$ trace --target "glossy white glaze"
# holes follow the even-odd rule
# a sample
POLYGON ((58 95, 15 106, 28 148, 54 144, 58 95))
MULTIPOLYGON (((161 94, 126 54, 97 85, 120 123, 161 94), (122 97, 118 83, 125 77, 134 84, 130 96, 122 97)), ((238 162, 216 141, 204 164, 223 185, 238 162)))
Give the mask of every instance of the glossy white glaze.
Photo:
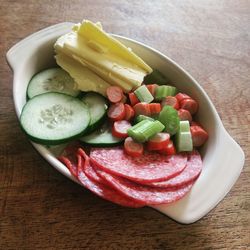
MULTIPOLYGON (((207 95, 201 87, 189 74, 173 61, 161 53, 141 43, 119 36, 113 35, 130 48, 131 48, 152 67, 160 70, 176 85, 178 89, 190 95, 199 102, 199 109, 197 118, 207 130, 209 134, 209 139, 205 146, 201 150, 204 166, 201 174, 189 194, 179 201, 173 204, 156 206, 153 207, 177 221, 186 224, 193 223, 205 215, 219 203, 226 195, 235 183, 241 172, 244 162, 244 153, 240 147, 230 136, 224 128, 214 106, 207 95)), ((60 23, 37 32, 19 42, 8 51, 7 55, 7 59, 14 73, 13 86, 13 95, 17 116, 19 117, 23 106, 26 101, 26 91, 27 85, 32 76, 39 71, 55 64, 54 57, 53 44, 58 37, 71 29, 72 23, 60 23)), ((77 182, 65 166, 56 159, 55 155, 58 148, 49 150, 43 146, 33 143, 34 146, 47 161, 60 172, 72 180, 77 182)))

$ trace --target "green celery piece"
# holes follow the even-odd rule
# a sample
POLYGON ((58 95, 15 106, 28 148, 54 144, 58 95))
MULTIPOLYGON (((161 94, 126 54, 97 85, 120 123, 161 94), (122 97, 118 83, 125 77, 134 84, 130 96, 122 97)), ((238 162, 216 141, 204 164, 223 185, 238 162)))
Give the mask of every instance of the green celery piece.
POLYGON ((154 119, 148 116, 142 115, 138 115, 135 119, 135 123, 138 123, 142 121, 143 120, 155 121, 154 120, 154 119))
POLYGON ((171 96, 175 96, 177 92, 177 88, 173 86, 167 85, 161 85, 163 86, 158 86, 156 89, 155 93, 155 97, 156 101, 161 101, 164 97, 171 96))
POLYGON ((188 151, 192 151, 193 150, 193 146, 192 137, 190 130, 190 126, 188 121, 180 121, 180 124, 179 129, 175 137, 175 141, 176 147, 178 152, 188 151))
POLYGON ((166 84, 170 81, 158 70, 157 69, 153 69, 153 72, 145 77, 143 83, 146 84, 154 84, 154 83, 159 85, 166 84))
POLYGON ((178 112, 172 107, 167 105, 165 106, 164 106, 160 113, 158 117, 158 119, 165 127, 165 132, 170 133, 168 134, 172 135, 176 134, 179 128, 180 122, 180 118, 179 120, 178 112))
POLYGON ((190 126, 189 121, 185 120, 186 121, 180 121, 180 125, 179 128, 180 132, 190 132, 190 126))
POLYGON ((140 102, 151 103, 154 99, 154 97, 153 96, 145 85, 141 85, 143 86, 138 87, 134 92, 137 97, 140 101, 140 102))
POLYGON ((140 122, 128 129, 127 134, 135 140, 142 143, 146 141, 150 138, 152 137, 159 132, 163 131, 164 127, 165 128, 163 124, 161 122, 157 121, 142 120, 141 122, 140 122))

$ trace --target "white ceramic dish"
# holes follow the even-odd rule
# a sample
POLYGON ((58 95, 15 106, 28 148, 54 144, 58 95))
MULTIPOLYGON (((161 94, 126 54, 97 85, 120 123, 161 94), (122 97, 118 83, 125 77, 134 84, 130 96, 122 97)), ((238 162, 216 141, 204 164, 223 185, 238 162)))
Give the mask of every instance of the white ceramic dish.
MULTIPOLYGON (((115 36, 126 45, 131 48, 151 66, 160 70, 176 85, 178 89, 190 95, 198 101, 200 106, 197 118, 207 130, 210 136, 208 141, 202 151, 204 165, 202 173, 189 194, 179 201, 173 204, 169 205, 154 206, 154 208, 181 223, 193 223, 205 215, 221 201, 233 186, 240 174, 244 163, 244 153, 240 147, 230 136, 224 128, 214 106, 207 95, 197 82, 185 71, 169 58, 157 51, 141 43, 119 36, 115 36)), ((26 101, 26 90, 28 82, 35 73, 41 70, 49 67, 55 64, 53 57, 53 44, 58 37, 71 29, 72 23, 61 23, 42 30, 29 36, 18 43, 9 50, 7 54, 7 59, 14 73, 13 86, 13 94, 16 112, 19 118, 22 108, 26 101)), ((55 154, 47 149, 43 146, 33 143, 34 146, 47 161, 60 172, 67 177, 75 181, 66 167, 55 158, 55 154)))

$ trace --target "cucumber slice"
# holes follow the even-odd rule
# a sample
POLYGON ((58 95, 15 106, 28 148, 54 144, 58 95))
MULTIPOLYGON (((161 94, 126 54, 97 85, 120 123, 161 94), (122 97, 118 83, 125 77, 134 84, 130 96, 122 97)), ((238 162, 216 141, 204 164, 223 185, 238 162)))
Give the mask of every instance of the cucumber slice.
POLYGON ((77 87, 77 86, 73 79, 67 72, 60 68, 51 68, 42 71, 33 76, 30 82, 29 83, 27 90, 27 96, 29 99, 37 95, 48 92, 57 92, 67 94, 72 96, 76 96, 81 92, 75 88, 77 87))
POLYGON ((93 131, 102 124, 106 116, 107 108, 108 110, 108 105, 107 101, 104 97, 99 94, 91 92, 88 92, 82 99, 82 101, 88 106, 90 115, 90 122, 87 130, 86 133, 89 133, 93 131))
POLYGON ((35 96, 26 103, 22 111, 20 119, 21 125, 25 132, 32 141, 47 145, 55 145, 67 142, 83 135, 88 126, 90 119, 88 108, 82 101, 77 98, 64 94, 51 92, 35 96))
POLYGON ((85 144, 97 147, 106 147, 118 145, 122 143, 124 139, 115 137, 112 134, 111 129, 111 125, 106 122, 106 123, 103 124, 101 128, 98 129, 92 133, 81 138, 79 140, 85 144))
POLYGON ((193 149, 192 136, 190 130, 190 126, 188 121, 180 121, 180 124, 178 132, 177 132, 175 140, 176 140, 176 147, 178 152, 188 151, 192 151, 193 149))
POLYGON ((180 123, 180 119, 179 118, 178 113, 173 107, 169 106, 165 105, 167 106, 164 106, 160 113, 158 117, 158 120, 165 126, 165 130, 163 130, 171 135, 174 135, 178 131, 180 123))

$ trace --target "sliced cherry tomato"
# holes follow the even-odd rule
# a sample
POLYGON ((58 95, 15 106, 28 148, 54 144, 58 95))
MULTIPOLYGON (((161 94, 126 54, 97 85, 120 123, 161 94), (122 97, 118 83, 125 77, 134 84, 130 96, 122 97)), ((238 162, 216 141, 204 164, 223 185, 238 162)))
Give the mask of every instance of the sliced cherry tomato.
POLYGON ((188 110, 183 109, 179 109, 178 111, 178 115, 181 121, 188 120, 190 123, 192 120, 192 116, 188 110))
POLYGON ((148 103, 151 115, 158 114, 159 114, 161 110, 161 106, 160 103, 150 103, 149 105, 148 103))
POLYGON ((156 88, 158 85, 156 84, 150 84, 146 85, 147 88, 153 96, 154 96, 156 88))
POLYGON ((179 103, 183 100, 186 99, 190 99, 191 97, 186 94, 182 93, 179 93, 175 96, 179 103))
POLYGON ((142 155, 144 150, 143 145, 143 144, 135 142, 131 137, 127 137, 125 140, 124 145, 124 149, 127 154, 133 157, 138 157, 142 155))
POLYGON ((169 142, 165 148, 158 151, 160 152, 160 153, 168 155, 172 155, 176 154, 176 150, 172 140, 169 140, 169 142))
POLYGON ((198 103, 194 100, 190 98, 189 99, 185 99, 180 102, 180 106, 181 108, 189 111, 191 115, 195 114, 197 112, 198 108, 198 103))
POLYGON ((134 110, 136 115, 141 115, 150 116, 151 114, 150 108, 149 104, 140 102, 133 106, 134 110))
POLYGON ((107 96, 110 102, 115 103, 121 102, 124 95, 123 96, 123 91, 120 87, 116 86, 109 86, 106 91, 107 96))
POLYGON ((190 129, 192 135, 193 145, 193 146, 197 147, 201 146, 206 142, 208 138, 208 134, 204 129, 199 126, 195 125, 197 126, 191 126, 190 129))
POLYGON ((139 99, 137 97, 132 91, 130 94, 129 92, 129 99, 132 106, 137 105, 135 104, 139 103, 139 99))
POLYGON ((123 120, 125 116, 125 107, 123 103, 119 102, 120 103, 113 104, 109 107, 108 112, 108 117, 113 121, 123 120))
POLYGON ((129 120, 128 121, 132 119, 134 117, 135 113, 134 109, 128 104, 125 104, 125 120, 129 120))
POLYGON ((130 122, 129 122, 126 120, 122 120, 118 121, 115 121, 112 128, 112 135, 119 138, 124 138, 128 137, 127 131, 131 126, 130 122))
POLYGON ((166 97, 162 100, 161 105, 162 107, 166 105, 171 106, 175 109, 178 110, 179 108, 179 103, 176 97, 172 96, 168 96, 166 97))
POLYGON ((147 149, 151 151, 154 150, 160 150, 166 148, 168 144, 170 139, 170 135, 167 133, 157 133, 155 136, 150 139, 147 143, 147 149))

